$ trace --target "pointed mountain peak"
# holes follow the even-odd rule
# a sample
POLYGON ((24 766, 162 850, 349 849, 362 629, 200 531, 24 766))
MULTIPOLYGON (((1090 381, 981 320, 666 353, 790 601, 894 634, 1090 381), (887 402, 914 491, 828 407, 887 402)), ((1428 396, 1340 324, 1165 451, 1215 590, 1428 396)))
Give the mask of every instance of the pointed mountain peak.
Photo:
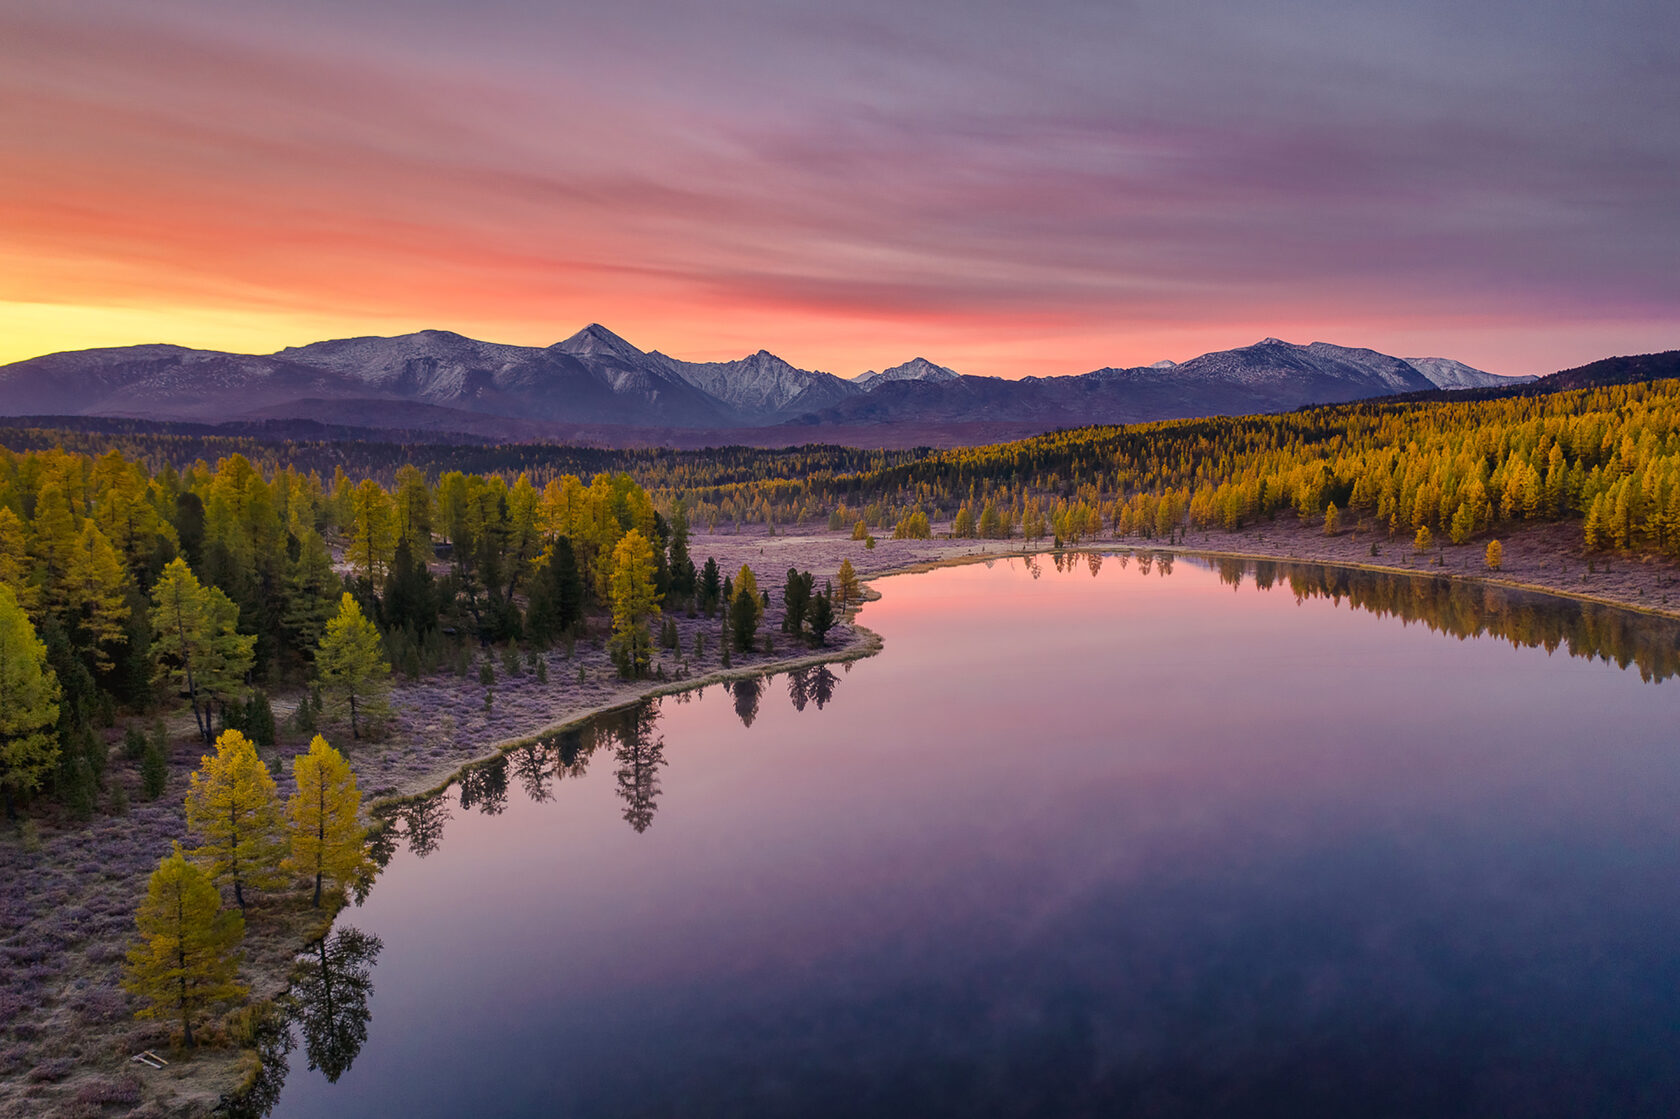
POLYGON ((935 363, 924 357, 918 356, 903 364, 883 371, 882 377, 897 379, 918 379, 936 381, 948 381, 958 379, 959 375, 953 370, 935 363))
POLYGON ((1269 337, 1256 344, 1258 346, 1290 346, 1292 344, 1276 337, 1269 337))
POLYGON ((588 355, 609 354, 622 357, 634 357, 645 356, 642 352, 624 339, 598 323, 592 323, 552 348, 566 353, 588 355))

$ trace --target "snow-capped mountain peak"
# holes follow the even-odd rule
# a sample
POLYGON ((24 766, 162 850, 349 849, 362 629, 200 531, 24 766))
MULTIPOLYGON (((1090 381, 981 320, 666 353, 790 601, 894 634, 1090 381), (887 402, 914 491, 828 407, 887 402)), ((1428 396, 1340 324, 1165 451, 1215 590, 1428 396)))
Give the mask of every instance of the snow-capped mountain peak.
POLYGON ((950 369, 936 364, 925 358, 918 356, 900 365, 892 367, 878 373, 873 371, 867 372, 854 379, 853 384, 866 388, 872 388, 880 384, 898 381, 916 380, 937 383, 946 383, 958 381, 961 375, 950 369))
POLYGON ((1512 377, 1488 373, 1452 359, 1433 357, 1416 357, 1403 359, 1438 387, 1444 389, 1458 389, 1492 387, 1525 383, 1535 380, 1534 376, 1512 377))
POLYGON ((632 359, 646 356, 643 352, 621 337, 598 323, 592 323, 551 348, 555 350, 577 356, 611 356, 623 359, 632 359))

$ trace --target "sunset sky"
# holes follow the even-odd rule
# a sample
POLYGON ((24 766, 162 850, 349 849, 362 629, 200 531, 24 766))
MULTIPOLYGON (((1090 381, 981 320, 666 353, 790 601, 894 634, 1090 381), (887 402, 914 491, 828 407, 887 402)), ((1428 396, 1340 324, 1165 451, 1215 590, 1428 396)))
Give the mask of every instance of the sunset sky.
POLYGON ((1416 3, 784 2, 321 0, 0 2, 0 362, 63 349, 160 341, 261 353, 326 337, 442 328, 496 341, 548 345, 597 320, 643 347, 703 361, 768 348, 797 365, 849 375, 923 355, 965 372, 1020 376, 1139 364, 1279 337, 1459 359, 1499 373, 1548 372, 1609 354, 1680 348, 1680 4, 1438 1, 1416 3))

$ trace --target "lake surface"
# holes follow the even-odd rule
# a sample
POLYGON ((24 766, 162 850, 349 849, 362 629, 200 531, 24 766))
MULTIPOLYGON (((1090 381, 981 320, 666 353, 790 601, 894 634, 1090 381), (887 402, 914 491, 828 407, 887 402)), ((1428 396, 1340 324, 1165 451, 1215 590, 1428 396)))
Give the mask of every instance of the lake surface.
POLYGON ((1437 581, 1298 567, 1109 558, 966 566, 882 580, 862 620, 885 637, 885 652, 864 661, 659 701, 514 754, 404 817, 387 867, 360 908, 350 909, 306 1001, 278 1117, 1007 1115, 1412 1116, 1674 1115, 1680 1108, 1680 712, 1675 627, 1632 615, 1437 581))

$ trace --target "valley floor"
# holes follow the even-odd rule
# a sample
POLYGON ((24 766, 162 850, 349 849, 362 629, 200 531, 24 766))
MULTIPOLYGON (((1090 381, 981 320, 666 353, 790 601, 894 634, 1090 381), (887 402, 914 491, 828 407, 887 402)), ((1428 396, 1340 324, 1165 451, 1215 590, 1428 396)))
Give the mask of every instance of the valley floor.
MULTIPOLYGON (((27 848, 14 830, 0 840, 0 959, 0 1024, 0 1116, 98 1116, 119 1107, 154 1116, 204 1113, 245 1074, 248 1059, 231 1047, 180 1053, 166 1071, 131 1064, 132 1053, 169 1045, 169 1026, 135 1022, 119 984, 124 950, 132 937, 132 913, 155 863, 184 832, 182 796, 201 747, 178 735, 169 788, 157 802, 141 801, 137 766, 114 751, 106 781, 128 792, 127 815, 101 814, 85 825, 42 823, 38 840, 27 848)), ((820 586, 849 557, 862 579, 924 566, 1024 554, 1023 540, 879 540, 872 549, 842 533, 770 534, 751 528, 740 533, 695 534, 690 551, 699 560, 714 556, 727 573, 749 564, 774 600, 763 625, 776 650, 736 656, 728 669, 720 662, 718 620, 677 616, 678 649, 659 651, 666 681, 620 681, 596 639, 546 654, 548 683, 539 684, 528 660, 514 673, 496 656, 494 701, 487 709, 476 669, 399 684, 393 699, 395 722, 379 743, 349 743, 347 734, 329 735, 349 755, 369 803, 416 796, 444 785, 464 766, 511 745, 641 697, 723 679, 869 655, 880 646, 872 633, 848 624, 837 625, 825 649, 811 650, 780 633, 780 589, 788 567, 814 571, 820 586), (704 635, 704 653, 695 654, 696 635, 704 635)), ((1409 541, 1356 525, 1331 538, 1312 527, 1281 519, 1236 532, 1195 533, 1169 548, 1152 540, 1104 539, 1080 545, 1075 551, 1145 550, 1353 564, 1405 573, 1483 579, 1680 617, 1680 570, 1666 560, 1583 556, 1577 525, 1538 525, 1502 536, 1504 563, 1497 573, 1483 569, 1485 540, 1415 556, 1409 541)), ((296 953, 328 917, 288 896, 252 908, 244 976, 258 999, 283 991, 296 953)), ((288 735, 279 750, 284 759, 305 746, 300 735, 288 735)))

